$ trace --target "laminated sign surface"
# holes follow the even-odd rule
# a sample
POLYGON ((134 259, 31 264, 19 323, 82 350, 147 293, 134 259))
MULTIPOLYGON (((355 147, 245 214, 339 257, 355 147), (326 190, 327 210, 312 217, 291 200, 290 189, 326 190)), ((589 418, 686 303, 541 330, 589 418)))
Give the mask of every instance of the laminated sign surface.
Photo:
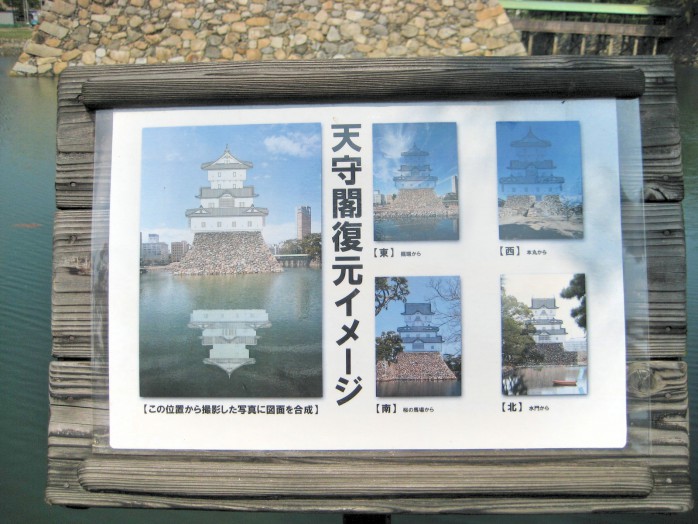
POLYGON ((621 197, 620 102, 600 100, 321 105, 113 111, 109 251, 109 369, 110 443, 113 448, 224 450, 518 449, 623 447, 626 441, 625 342, 621 197))

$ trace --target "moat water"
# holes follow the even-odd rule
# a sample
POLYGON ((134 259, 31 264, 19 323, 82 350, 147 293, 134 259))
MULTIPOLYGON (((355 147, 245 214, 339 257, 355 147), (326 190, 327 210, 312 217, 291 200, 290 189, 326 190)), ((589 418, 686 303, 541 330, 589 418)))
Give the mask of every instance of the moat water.
POLYGON ((413 218, 391 219, 376 219, 374 223, 374 239, 377 241, 432 241, 455 240, 459 240, 459 226, 457 218, 442 218, 417 217, 413 218))
POLYGON ((322 318, 320 269, 296 268, 279 273, 202 276, 177 276, 167 272, 150 272, 141 276, 140 303, 140 390, 143 397, 188 397, 263 398, 322 397, 322 318), (238 313, 243 319, 248 310, 266 311, 268 322, 256 329, 257 343, 245 346, 256 363, 237 368, 230 377, 223 368, 203 361, 210 358, 212 345, 203 345, 202 329, 189 325, 193 310, 226 310, 232 318, 238 313))
POLYGON ((512 375, 502 378, 502 393, 509 395, 527 395, 531 396, 542 395, 584 395, 588 392, 587 377, 587 366, 535 366, 516 369, 512 375), (554 381, 563 381, 570 382, 570 385, 554 385, 554 381))
POLYGON ((395 381, 377 382, 376 392, 378 397, 430 397, 457 396, 461 395, 461 380, 423 381, 404 380, 406 381, 395 381))

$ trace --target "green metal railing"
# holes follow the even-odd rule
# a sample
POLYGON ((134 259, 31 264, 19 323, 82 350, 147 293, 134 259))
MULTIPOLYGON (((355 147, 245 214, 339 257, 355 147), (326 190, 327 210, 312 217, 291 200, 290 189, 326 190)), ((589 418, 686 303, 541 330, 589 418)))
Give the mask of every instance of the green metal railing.
POLYGON ((506 9, 516 10, 539 11, 567 12, 595 14, 608 14, 642 16, 665 16, 670 17, 677 16, 681 16, 683 12, 682 8, 629 4, 601 3, 583 2, 569 2, 546 0, 499 0, 502 7, 506 9))

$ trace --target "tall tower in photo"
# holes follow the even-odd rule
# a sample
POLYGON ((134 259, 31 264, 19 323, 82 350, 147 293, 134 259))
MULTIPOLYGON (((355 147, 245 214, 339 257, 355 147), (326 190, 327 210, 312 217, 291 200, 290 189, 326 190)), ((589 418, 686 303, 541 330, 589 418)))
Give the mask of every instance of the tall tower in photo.
POLYGON ((311 233, 311 206, 300 206, 296 208, 297 235, 297 239, 300 240, 307 236, 311 233))

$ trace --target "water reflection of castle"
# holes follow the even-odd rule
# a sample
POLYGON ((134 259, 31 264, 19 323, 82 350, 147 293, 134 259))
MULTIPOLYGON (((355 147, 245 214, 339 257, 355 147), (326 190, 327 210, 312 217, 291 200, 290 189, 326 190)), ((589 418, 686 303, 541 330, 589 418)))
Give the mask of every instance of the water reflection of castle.
POLYGON ((231 310, 195 310, 191 313, 189 327, 202 330, 202 346, 213 346, 209 351, 209 357, 203 360, 204 364, 216 366, 224 370, 230 377, 234 371, 243 366, 255 364, 256 360, 250 357, 247 346, 256 345, 258 340, 256 330, 271 327, 266 310, 252 309, 233 309, 231 310))

